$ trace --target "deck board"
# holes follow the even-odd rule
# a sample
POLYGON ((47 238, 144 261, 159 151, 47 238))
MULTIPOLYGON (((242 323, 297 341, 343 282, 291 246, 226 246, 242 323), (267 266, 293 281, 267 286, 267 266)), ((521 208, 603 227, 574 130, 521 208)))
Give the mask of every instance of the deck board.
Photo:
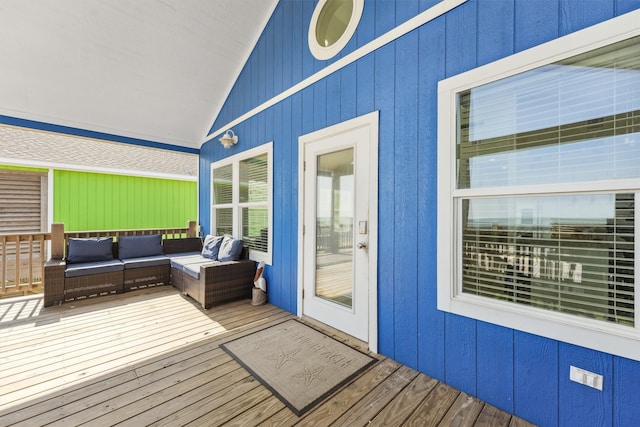
MULTIPOLYGON (((249 300, 239 301, 204 311, 192 300, 171 287, 162 286, 128 293, 78 301, 54 307, 39 308, 12 320, 0 320, 0 426, 108 426, 193 426, 238 425, 288 426, 299 425, 414 425, 529 426, 525 422, 381 355, 374 355, 379 361, 300 418, 294 414, 224 351, 220 348, 220 344, 292 318, 291 314, 270 305, 252 306, 249 300)), ((340 332, 308 320, 310 326, 323 329, 325 333, 362 351, 362 343, 340 332)), ((9 312, 20 303, 0 301, 0 312, 9 312)))

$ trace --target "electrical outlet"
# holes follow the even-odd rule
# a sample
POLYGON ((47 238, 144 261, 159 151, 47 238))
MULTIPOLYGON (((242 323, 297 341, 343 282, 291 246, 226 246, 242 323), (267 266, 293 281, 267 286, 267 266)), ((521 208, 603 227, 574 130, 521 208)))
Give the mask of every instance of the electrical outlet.
POLYGON ((570 380, 602 391, 603 387, 603 376, 574 366, 570 366, 570 380))

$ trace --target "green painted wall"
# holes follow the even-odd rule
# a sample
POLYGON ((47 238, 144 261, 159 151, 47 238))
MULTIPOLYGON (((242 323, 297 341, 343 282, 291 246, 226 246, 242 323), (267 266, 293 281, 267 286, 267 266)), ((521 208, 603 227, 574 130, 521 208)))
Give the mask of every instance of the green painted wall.
POLYGON ((105 174, 55 170, 54 175, 54 222, 64 222, 66 231, 186 227, 188 221, 197 219, 197 182, 105 174))

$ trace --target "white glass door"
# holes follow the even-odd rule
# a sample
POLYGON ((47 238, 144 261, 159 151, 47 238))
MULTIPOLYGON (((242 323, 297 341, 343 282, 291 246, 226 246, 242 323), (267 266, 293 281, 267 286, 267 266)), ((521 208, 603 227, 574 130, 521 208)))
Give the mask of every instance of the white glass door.
POLYGON ((369 248, 370 244, 370 155, 369 151, 370 129, 362 126, 345 131, 324 136, 319 134, 316 139, 303 145, 304 153, 304 194, 303 275, 303 314, 336 328, 361 340, 369 342, 370 272, 369 248))

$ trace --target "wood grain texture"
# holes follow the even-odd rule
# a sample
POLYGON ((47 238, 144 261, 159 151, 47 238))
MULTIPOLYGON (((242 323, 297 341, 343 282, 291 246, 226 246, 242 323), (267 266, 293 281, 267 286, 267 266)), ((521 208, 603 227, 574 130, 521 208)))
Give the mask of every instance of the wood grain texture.
POLYGON ((514 345, 513 330, 482 322, 478 322, 477 329, 477 397, 486 401, 491 401, 493 405, 509 413, 513 413, 513 404, 514 382, 513 375, 514 345))
POLYGON ((457 398, 444 417, 440 424, 447 426, 454 426, 461 427, 474 426, 479 415, 484 405, 484 403, 464 393, 460 393, 457 398))
POLYGON ((394 246, 394 253, 399 255, 394 258, 394 318, 396 327, 395 342, 395 360, 417 369, 417 316, 418 310, 417 291, 418 250, 417 233, 417 187, 415 183, 418 177, 417 110, 418 97, 415 89, 418 84, 418 64, 414 57, 418 44, 418 33, 413 33, 396 44, 395 73, 395 116, 394 167, 397 183, 405 183, 398 191, 394 191, 394 237, 392 241, 394 246))
MULTIPOLYGON (((279 240, 278 249, 273 251, 282 254, 279 265, 283 266, 280 270, 282 287, 281 307, 291 312, 296 312, 296 305, 291 303, 296 301, 295 296, 298 291, 289 284, 296 281, 291 273, 296 273, 297 256, 294 260, 292 256, 298 252, 290 248, 297 239, 297 212, 294 208, 294 197, 297 197, 297 170, 294 166, 297 162, 297 150, 294 154, 287 144, 277 144, 273 149, 277 148, 277 158, 274 150, 274 160, 279 158, 281 180, 279 200, 274 204, 274 208, 288 215, 274 215, 273 221, 279 223, 279 240)), ((292 98, 282 101, 282 115, 278 118, 280 122, 279 126, 284 142, 292 139, 291 133, 292 125, 292 98)), ((276 233, 274 229, 272 238, 275 243, 276 233)))
POLYGON ((476 67, 477 61, 477 44, 476 37, 470 37, 469 34, 474 33, 477 25, 477 6, 478 2, 468 2, 463 7, 452 10, 445 17, 447 30, 446 34, 445 47, 447 54, 445 59, 446 77, 452 76, 476 67))
POLYGON ((395 284, 394 257, 395 221, 393 209, 394 203, 395 174, 394 149, 395 130, 393 114, 394 106, 394 93, 388 82, 395 80, 394 73, 395 49, 391 46, 387 46, 375 52, 374 84, 375 102, 374 109, 387 112, 379 116, 379 214, 378 221, 380 225, 378 232, 378 300, 385 302, 378 305, 379 331, 379 351, 390 357, 395 357, 395 337, 394 300, 395 284))
POLYGON ((339 105, 335 107, 340 111, 340 115, 336 122, 337 123, 351 119, 357 116, 357 68, 356 64, 352 64, 342 69, 339 73, 340 85, 339 105))
MULTIPOLYGON (((453 420, 467 412, 460 406, 452 406, 459 392, 398 362, 379 356, 379 361, 301 417, 297 417, 225 352, 220 348, 221 344, 293 318, 290 314, 271 305, 252 307, 248 300, 235 302, 204 311, 172 287, 158 287, 37 310, 29 317, 2 323, 3 345, 0 349, 2 397, 0 404, 0 426, 56 426, 84 425, 91 426, 118 425, 128 426, 221 425, 254 425, 287 426, 296 425, 366 424, 371 420, 380 425, 401 425, 408 416, 414 421, 438 418, 454 408, 453 420)), ((362 343, 334 329, 320 331, 363 352, 362 343)), ((308 322, 310 327, 322 328, 318 322, 308 322)), ((510 418, 509 414, 493 416, 510 418)))
POLYGON ((420 404, 409 418, 404 422, 408 426, 434 426, 439 424, 451 406, 460 395, 459 391, 443 383, 439 383, 434 388, 420 404))
POLYGON ((476 395, 477 359, 476 322, 471 319, 447 313, 445 316, 445 344, 447 351, 445 357, 445 382, 471 395, 476 395))
POLYGON ((568 344, 563 343, 559 345, 559 396, 571 396, 571 399, 561 399, 559 407, 559 424, 575 423, 579 425, 590 426, 606 426, 612 424, 613 396, 612 380, 613 376, 613 357, 596 351, 568 344), (570 366, 575 366, 604 376, 604 382, 602 391, 571 381, 569 375, 570 366))
POLYGON ((549 339, 515 331, 514 336, 514 384, 518 384, 518 387, 514 387, 514 413, 518 416, 539 425, 557 425, 558 421, 559 389, 558 352, 558 342, 549 339), (544 389, 544 393, 539 392, 544 389))
POLYGON ((332 74, 326 78, 326 105, 324 108, 326 112, 326 123, 328 127, 341 121, 341 98, 342 94, 341 79, 342 70, 332 74))
POLYGON ((631 402, 640 402, 640 387, 638 387, 638 378, 640 378, 640 364, 629 359, 618 357, 613 357, 613 394, 614 398, 613 405, 613 426, 621 426, 637 424, 640 419, 640 405, 627 403, 631 402), (615 398, 618 396, 624 396, 624 399, 615 398))
POLYGON ((491 405, 485 404, 476 422, 477 427, 483 426, 484 427, 508 427, 512 418, 506 413, 491 405))
POLYGON ((368 393, 365 398, 358 402, 340 417, 336 421, 336 425, 365 425, 378 414, 381 408, 386 406, 396 395, 401 390, 409 384, 418 374, 418 372, 406 366, 402 366, 390 376, 382 383, 368 393))
POLYGON ((604 20, 614 17, 614 0, 588 0, 577 2, 573 0, 560 0, 559 35, 565 35, 579 30, 595 24, 604 20))
POLYGON ((512 24, 514 18, 515 0, 505 1, 480 2, 478 5, 478 16, 477 55, 478 65, 483 65, 514 53, 514 28, 512 24))
POLYGON ((437 209, 437 204, 433 195, 437 193, 437 164, 433 161, 437 156, 437 82, 444 77, 445 39, 445 19, 442 17, 419 30, 419 56, 418 60, 419 72, 418 109, 418 150, 417 157, 419 172, 417 179, 417 219, 418 223, 417 236, 418 281, 417 298, 418 302, 417 325, 419 338, 417 343, 418 370, 440 380, 444 379, 445 366, 444 339, 444 313, 437 310, 437 259, 431 255, 437 252, 437 225, 432 218, 437 209))
POLYGON ((634 10, 640 8, 640 1, 636 0, 615 0, 615 15, 617 16, 634 10))
POLYGON ((394 424, 401 424, 414 412, 417 407, 439 382, 434 379, 421 374, 415 377, 413 381, 406 387, 381 411, 369 423, 370 426, 386 426, 394 424))

